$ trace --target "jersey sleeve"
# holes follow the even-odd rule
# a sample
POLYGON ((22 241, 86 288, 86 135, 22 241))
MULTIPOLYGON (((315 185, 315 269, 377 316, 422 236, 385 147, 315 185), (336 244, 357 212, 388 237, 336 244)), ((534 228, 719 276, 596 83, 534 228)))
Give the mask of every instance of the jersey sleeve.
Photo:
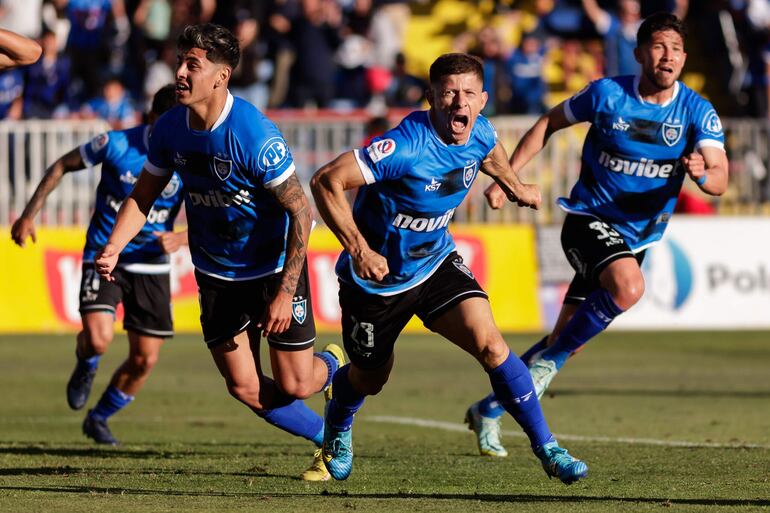
POLYGON ((715 147, 720 149, 724 149, 724 134, 721 120, 710 102, 701 98, 693 113, 693 118, 694 148, 699 149, 705 147, 715 147))
POLYGON ((479 130, 479 138, 481 143, 486 150, 488 155, 496 145, 498 141, 498 136, 494 127, 489 119, 482 115, 479 115, 476 122, 479 130))
POLYGON ((600 79, 591 83, 582 90, 567 100, 564 105, 565 114, 570 123, 577 123, 587 121, 592 122, 599 103, 603 95, 606 94, 604 84, 605 80, 600 79))
POLYGON ((360 170, 367 184, 371 184, 380 181, 397 179, 404 175, 414 164, 415 153, 407 137, 408 129, 402 124, 379 137, 374 138, 368 146, 353 151, 360 170))
POLYGON ((115 135, 109 131, 95 136, 88 142, 80 146, 79 151, 82 159, 87 166, 91 167, 101 163, 106 159, 110 150, 112 140, 111 136, 115 135))
POLYGON ((259 134, 252 132, 252 136, 257 139, 253 145, 243 144, 246 154, 246 166, 255 177, 257 182, 269 189, 276 187, 286 181, 295 171, 295 164, 288 144, 278 128, 266 117, 262 117, 258 124, 262 129, 259 134), (250 148, 255 148, 255 151, 250 148))
POLYGON ((166 176, 172 172, 173 162, 173 157, 170 152, 167 139, 169 131, 167 125, 165 115, 157 120, 150 134, 147 160, 145 161, 144 168, 150 173, 156 176, 166 176))

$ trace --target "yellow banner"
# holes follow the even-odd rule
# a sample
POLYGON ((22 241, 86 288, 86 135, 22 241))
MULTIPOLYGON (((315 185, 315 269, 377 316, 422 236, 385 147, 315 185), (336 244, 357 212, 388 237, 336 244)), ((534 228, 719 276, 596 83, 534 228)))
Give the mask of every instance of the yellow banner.
MULTIPOLYGON (((86 232, 81 229, 40 229, 37 234, 38 244, 28 243, 26 248, 19 248, 7 237, 0 238, 0 266, 5 276, 0 282, 0 333, 37 333, 70 332, 79 330, 78 295, 80 285, 82 249, 86 232)), ((527 225, 473 226, 451 227, 459 252, 483 288, 488 292, 498 327, 505 332, 542 330, 542 315, 537 297, 538 283, 534 229, 527 225)), ((341 247, 331 232, 324 227, 313 230, 308 258, 314 315, 319 333, 338 333, 340 328, 340 313, 338 301, 338 287, 334 267, 341 247)), ((197 289, 187 248, 173 255, 171 280, 175 329, 179 332, 200 332, 197 289)), ((415 317, 406 328, 406 332, 425 332, 419 320, 415 317)), ((122 318, 122 309, 118 310, 118 319, 122 318)))

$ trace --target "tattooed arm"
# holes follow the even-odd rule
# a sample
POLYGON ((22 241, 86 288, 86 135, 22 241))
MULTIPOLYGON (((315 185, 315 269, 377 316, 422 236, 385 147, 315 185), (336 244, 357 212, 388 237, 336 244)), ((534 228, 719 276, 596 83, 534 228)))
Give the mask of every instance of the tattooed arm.
POLYGON ((289 216, 289 226, 286 244, 286 252, 280 285, 276 291, 273 299, 268 307, 262 320, 258 326, 262 329, 265 336, 272 334, 278 334, 288 329, 291 321, 291 303, 306 260, 307 249, 312 220, 309 203, 296 174, 292 174, 287 180, 270 190, 278 202, 287 212, 289 216))

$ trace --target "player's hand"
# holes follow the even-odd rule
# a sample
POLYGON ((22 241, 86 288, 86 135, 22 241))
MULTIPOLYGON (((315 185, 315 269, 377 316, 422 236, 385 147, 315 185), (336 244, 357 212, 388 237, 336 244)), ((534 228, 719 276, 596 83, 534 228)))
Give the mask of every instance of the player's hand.
POLYGON ((184 237, 182 232, 178 233, 169 231, 165 232, 155 231, 152 234, 158 237, 158 243, 165 254, 170 254, 176 252, 184 243, 184 237))
POLYGON ((119 253, 114 245, 108 242, 102 249, 97 252, 95 259, 95 266, 98 273, 108 281, 112 282, 115 278, 110 274, 117 264, 119 253))
POLYGON ((275 334, 276 335, 282 333, 288 329, 291 323, 292 311, 292 302, 293 296, 280 289, 274 297, 268 306, 262 318, 256 326, 261 330, 264 337, 275 334))
POLYGON ((484 192, 487 199, 488 205, 493 209, 498 209, 502 208, 505 203, 506 199, 506 195, 505 194, 497 183, 492 183, 484 192))
POLYGON ((36 237, 35 228, 33 220, 23 216, 16 220, 11 229, 11 236, 15 243, 22 248, 25 247, 27 237, 30 237, 33 243, 36 243, 36 237))
POLYGON ((389 270, 386 258, 369 248, 357 255, 352 257, 354 269, 355 273, 361 278, 367 280, 371 280, 379 282, 389 273, 389 270))
POLYGON ((694 182, 706 175, 706 168, 703 156, 700 153, 695 152, 681 157, 681 162, 690 177, 694 182))
POLYGON ((540 207, 542 200, 540 191, 538 186, 533 184, 518 184, 516 188, 508 198, 512 202, 516 202, 519 207, 528 207, 536 210, 540 207))

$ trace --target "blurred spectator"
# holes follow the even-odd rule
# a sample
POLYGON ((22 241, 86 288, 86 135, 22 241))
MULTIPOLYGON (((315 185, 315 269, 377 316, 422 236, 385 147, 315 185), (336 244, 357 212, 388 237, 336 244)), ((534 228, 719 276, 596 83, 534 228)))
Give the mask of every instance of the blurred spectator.
POLYGON ((388 107, 399 107, 416 108, 421 107, 425 99, 425 93, 428 87, 427 81, 410 74, 406 70, 406 60, 403 53, 399 53, 396 57, 396 62, 391 83, 386 93, 386 102, 388 107))
POLYGON ((370 99, 372 94, 381 95, 388 88, 390 81, 390 68, 372 67, 373 61, 373 45, 368 38, 368 34, 371 16, 371 0, 354 0, 350 10, 344 13, 343 22, 340 31, 342 38, 341 43, 336 52, 335 59, 339 66, 335 98, 343 100, 351 106, 360 108, 366 106, 370 99))
POLYGON ((264 58, 266 51, 265 45, 258 40, 260 25, 257 18, 258 13, 244 7, 236 10, 233 31, 239 41, 241 50, 241 57, 238 67, 234 70, 229 83, 232 93, 248 101, 261 109, 265 109, 268 103, 269 91, 268 85, 273 73, 273 64, 264 58))
POLYGON ((70 81, 70 69, 69 60, 66 55, 59 55, 58 50, 57 36, 52 30, 44 30, 41 40, 41 44, 43 51, 42 57, 35 63, 25 69, 25 82, 23 108, 25 118, 40 118, 65 117, 69 100, 68 93, 68 88, 70 81))
POLYGON ((633 51, 636 46, 636 34, 642 20, 639 0, 618 0, 618 10, 616 15, 601 8, 596 0, 582 0, 586 14, 593 24, 596 30, 603 38, 605 49, 605 55, 604 70, 605 76, 628 75, 638 74, 640 68, 635 58, 633 51))
POLYGON ((170 35, 172 11, 169 0, 139 0, 132 18, 134 26, 140 30, 146 46, 157 54, 160 54, 170 35))
POLYGON ((2 0, 0 3, 0 28, 11 30, 19 34, 32 39, 38 38, 41 34, 42 20, 42 0, 2 0))
POLYGON ((483 60, 484 84, 484 89, 488 94, 489 98, 483 111, 483 115, 490 116, 506 113, 511 100, 511 93, 508 73, 506 69, 506 57, 501 39, 496 30, 490 26, 483 27, 477 37, 477 46, 471 53, 476 55, 483 60))
POLYGON ((370 36, 372 40, 374 50, 374 60, 373 65, 381 68, 392 69, 395 63, 395 57, 403 50, 404 38, 407 25, 411 16, 408 0, 375 0, 371 23, 370 36))
POLYGON ((387 117, 383 116, 375 116, 368 120, 365 126, 365 137, 361 145, 364 148, 370 145, 374 138, 383 134, 391 128, 391 124, 387 117))
POLYGON ((18 120, 22 119, 23 109, 23 101, 22 97, 24 88, 23 79, 23 72, 17 68, 0 71, 0 119, 5 120, 18 120))
POLYGON ((546 91, 546 87, 543 77, 543 66, 545 51, 541 40, 532 34, 525 34, 518 49, 512 54, 507 64, 510 76, 511 92, 512 96, 510 112, 516 114, 538 115, 544 113, 546 109, 544 98, 546 91))
POLYGON ((91 119, 98 118, 106 120, 110 125, 113 130, 121 130, 132 127, 138 124, 140 116, 140 112, 135 109, 128 94, 120 81, 116 78, 110 78, 104 83, 102 96, 94 98, 85 103, 81 109, 81 116, 85 119, 91 119))
POLYGON ((67 0, 65 11, 71 25, 67 45, 67 51, 70 58, 73 78, 80 81, 75 87, 76 94, 81 99, 91 97, 97 94, 100 81, 109 61, 108 40, 108 17, 112 13, 119 41, 125 42, 131 29, 125 14, 125 8, 122 0, 67 0))
POLYGON ((266 35, 267 42, 273 57, 274 69, 273 80, 270 86, 270 93, 268 101, 268 108, 277 108, 285 104, 288 93, 291 69, 294 63, 296 54, 291 39, 292 20, 296 19, 301 13, 300 0, 274 0, 274 5, 268 17, 266 35))
POLYGON ((312 107, 327 108, 334 97, 337 66, 334 60, 334 52, 341 42, 339 31, 341 20, 341 9, 334 0, 302 0, 302 15, 292 23, 291 33, 295 48, 295 60, 292 69, 289 87, 289 102, 291 107, 302 108, 312 107))
POLYGON ((687 15, 689 7, 689 0, 646 0, 641 3, 641 14, 644 19, 653 13, 661 11, 668 11, 675 15, 680 19, 684 19, 687 15))
POLYGON ((148 66, 144 79, 143 92, 144 95, 145 111, 149 111, 151 107, 152 98, 157 91, 161 89, 164 85, 175 82, 175 69, 177 52, 175 42, 168 42, 162 48, 159 56, 153 63, 148 66))

